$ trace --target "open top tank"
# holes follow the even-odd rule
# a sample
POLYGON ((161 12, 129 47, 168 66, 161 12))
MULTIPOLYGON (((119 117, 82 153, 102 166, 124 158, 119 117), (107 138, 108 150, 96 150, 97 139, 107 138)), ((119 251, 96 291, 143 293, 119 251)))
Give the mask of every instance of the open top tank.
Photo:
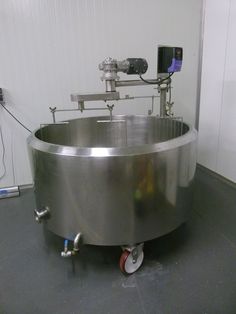
POLYGON ((106 92, 91 94, 71 94, 71 100, 77 103, 77 108, 68 110, 80 111, 96 109, 109 110, 109 116, 78 119, 56 123, 55 115, 56 111, 67 111, 50 108, 54 123, 40 128, 29 137, 28 142, 31 153, 35 187, 36 202, 35 217, 38 222, 44 221, 48 229, 65 239, 62 256, 67 257, 77 253, 81 244, 108 245, 121 245, 123 250, 120 260, 120 267, 123 272, 130 274, 139 268, 143 260, 143 243, 172 231, 186 221, 192 202, 192 191, 196 162, 196 132, 190 125, 183 123, 182 119, 172 118, 171 83, 173 74, 181 70, 183 53, 181 47, 158 46, 158 74, 156 78, 147 80, 142 77, 149 67, 144 58, 128 58, 122 62, 108 57, 98 66, 103 73, 101 79, 105 82, 106 92), (152 109, 148 111, 149 116, 112 116, 114 103, 120 100, 136 99, 137 98, 152 99, 152 109), (157 85, 158 95, 146 96, 121 97, 116 89, 125 86, 151 85, 157 85), (85 102, 102 101, 106 104, 99 108, 85 108, 85 102), (120 80, 118 72, 140 76, 135 80, 120 80), (154 100, 160 98, 160 116, 153 116, 154 100), (72 251, 68 245, 69 241, 74 242, 72 251))
POLYGON ((37 207, 40 210, 47 208, 49 212, 46 221, 47 227, 55 233, 67 239, 74 239, 76 234, 81 233, 83 243, 101 245, 131 245, 149 240, 160 236, 173 230, 186 220, 191 207, 192 193, 192 186, 196 163, 196 131, 190 126, 180 120, 150 116, 114 116, 112 122, 106 117, 96 117, 72 120, 58 124, 49 125, 39 129, 29 137, 28 142, 31 151, 34 176, 37 207))

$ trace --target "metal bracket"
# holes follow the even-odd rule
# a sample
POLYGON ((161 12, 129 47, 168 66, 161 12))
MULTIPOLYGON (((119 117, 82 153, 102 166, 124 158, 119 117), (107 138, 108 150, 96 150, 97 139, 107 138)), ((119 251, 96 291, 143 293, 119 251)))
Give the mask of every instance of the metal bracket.
POLYGON ((119 100, 120 97, 119 92, 104 92, 106 93, 88 94, 72 94, 71 97, 71 101, 78 102, 95 101, 104 101, 115 100, 119 100))
POLYGON ((56 122, 55 115, 57 108, 58 107, 49 107, 51 114, 52 112, 53 119, 53 123, 55 123, 56 122))

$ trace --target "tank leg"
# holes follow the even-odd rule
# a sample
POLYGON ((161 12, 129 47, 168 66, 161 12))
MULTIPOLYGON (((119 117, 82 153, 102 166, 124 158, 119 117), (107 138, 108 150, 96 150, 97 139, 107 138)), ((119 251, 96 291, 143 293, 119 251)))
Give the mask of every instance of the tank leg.
POLYGON ((120 259, 119 264, 121 271, 125 274, 131 274, 137 271, 141 266, 143 262, 144 256, 143 248, 144 244, 145 243, 143 243, 133 246, 126 246, 122 247, 123 252, 121 255, 120 259))
POLYGON ((65 239, 64 242, 64 249, 61 253, 61 257, 65 257, 64 258, 73 256, 74 255, 79 251, 79 246, 81 238, 81 233, 78 233, 75 237, 73 243, 73 249, 71 250, 68 249, 69 240, 65 239))

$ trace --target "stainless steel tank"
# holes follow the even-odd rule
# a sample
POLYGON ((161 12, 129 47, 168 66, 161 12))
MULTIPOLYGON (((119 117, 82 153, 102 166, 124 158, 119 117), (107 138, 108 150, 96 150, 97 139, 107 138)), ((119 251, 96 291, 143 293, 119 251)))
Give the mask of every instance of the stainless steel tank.
POLYGON ((48 218, 45 222, 48 229, 62 237, 73 240, 76 234, 80 233, 84 244, 105 245, 132 245, 158 237, 170 232, 185 222, 191 209, 193 184, 196 164, 196 143, 197 133, 192 126, 180 120, 150 116, 114 116, 112 122, 106 117, 96 117, 71 120, 63 123, 44 126, 33 133, 28 139, 28 145, 31 152, 32 166, 34 177, 36 201, 38 210, 49 210, 48 218))

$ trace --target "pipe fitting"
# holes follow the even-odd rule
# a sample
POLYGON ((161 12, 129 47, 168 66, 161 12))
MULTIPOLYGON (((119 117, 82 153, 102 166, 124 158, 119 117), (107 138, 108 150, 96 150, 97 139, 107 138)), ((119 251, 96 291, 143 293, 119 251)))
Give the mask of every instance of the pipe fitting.
POLYGON ((41 223, 44 219, 48 219, 50 216, 50 212, 49 207, 46 206, 46 207, 39 210, 37 209, 34 210, 35 220, 39 223, 41 223))
POLYGON ((69 240, 65 239, 64 242, 64 249, 61 253, 61 257, 65 258, 73 256, 79 251, 79 246, 81 239, 82 234, 80 233, 78 233, 75 237, 73 241, 73 249, 71 250, 68 249, 69 240))

